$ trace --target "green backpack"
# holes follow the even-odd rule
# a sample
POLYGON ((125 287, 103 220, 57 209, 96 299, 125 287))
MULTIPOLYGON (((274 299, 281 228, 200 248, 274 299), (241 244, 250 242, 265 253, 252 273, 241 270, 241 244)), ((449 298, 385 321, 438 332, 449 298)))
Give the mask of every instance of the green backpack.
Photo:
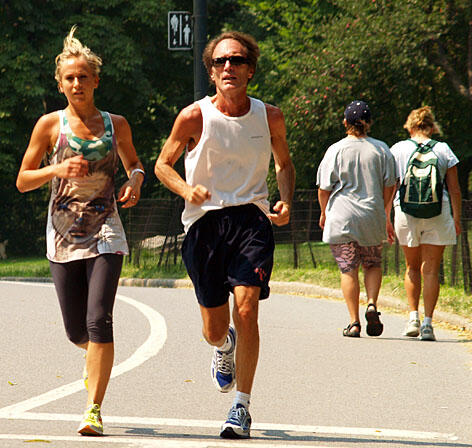
POLYGON ((418 218, 429 218, 437 216, 441 214, 443 191, 443 185, 438 166, 438 158, 433 149, 437 141, 431 140, 426 144, 418 144, 415 140, 408 139, 416 144, 416 149, 409 158, 404 178, 399 190, 400 204, 402 212, 418 218))

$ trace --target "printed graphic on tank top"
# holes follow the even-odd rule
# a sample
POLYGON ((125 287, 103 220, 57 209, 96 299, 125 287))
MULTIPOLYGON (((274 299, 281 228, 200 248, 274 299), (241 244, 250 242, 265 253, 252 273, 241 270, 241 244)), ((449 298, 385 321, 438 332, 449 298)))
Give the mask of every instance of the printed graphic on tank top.
POLYGON ((112 121, 108 112, 100 112, 104 122, 105 133, 97 140, 83 140, 72 133, 65 111, 59 111, 61 131, 55 146, 49 158, 49 164, 57 164, 67 159, 81 154, 88 162, 88 174, 84 177, 65 179, 55 177, 52 181, 51 195, 48 212, 47 235, 47 256, 51 261, 64 262, 93 257, 103 253, 128 254, 128 248, 124 231, 119 217, 114 194, 114 176, 118 166, 118 157, 112 121))

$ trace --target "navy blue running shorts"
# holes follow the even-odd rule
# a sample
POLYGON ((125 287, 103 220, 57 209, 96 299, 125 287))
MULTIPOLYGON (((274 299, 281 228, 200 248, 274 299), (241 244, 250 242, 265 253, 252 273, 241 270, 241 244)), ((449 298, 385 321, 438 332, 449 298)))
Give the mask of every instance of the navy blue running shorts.
POLYGON ((209 211, 190 227, 182 246, 182 256, 188 273, 193 283, 199 304, 208 308, 220 306, 227 302, 234 286, 256 286, 261 288, 260 299, 266 299, 269 295, 269 282, 273 265, 274 243, 272 224, 265 214, 254 204, 228 207, 217 210, 209 211))

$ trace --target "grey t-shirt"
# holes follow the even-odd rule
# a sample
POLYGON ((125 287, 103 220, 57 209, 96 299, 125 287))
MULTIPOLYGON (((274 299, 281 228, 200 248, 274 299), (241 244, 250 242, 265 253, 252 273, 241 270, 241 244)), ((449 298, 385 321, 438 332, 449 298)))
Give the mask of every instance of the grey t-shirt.
POLYGON ((363 246, 372 246, 380 244, 386 237, 386 220, 384 208, 383 193, 384 188, 392 186, 396 183, 395 164, 394 159, 387 145, 383 142, 372 137, 360 138, 348 136, 329 147, 318 169, 317 176, 317 184, 320 188, 331 192, 326 209, 326 220, 323 235, 323 241, 330 244, 340 244, 354 241, 363 246))

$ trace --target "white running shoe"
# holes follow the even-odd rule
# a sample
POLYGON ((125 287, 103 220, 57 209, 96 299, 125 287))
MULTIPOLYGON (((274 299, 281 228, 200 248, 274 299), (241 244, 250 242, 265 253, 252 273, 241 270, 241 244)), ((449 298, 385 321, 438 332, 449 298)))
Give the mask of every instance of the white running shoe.
POLYGON ((421 334, 420 336, 420 340, 429 341, 434 341, 436 340, 433 329, 432 325, 428 324, 423 324, 420 330, 421 334))
POLYGON ((235 383, 235 364, 234 359, 236 343, 236 333, 233 327, 230 326, 228 332, 232 345, 231 349, 226 352, 222 352, 215 347, 211 365, 211 374, 213 382, 219 391, 225 393, 231 391, 235 383))
POLYGON ((248 410, 241 404, 237 404, 231 408, 228 414, 228 418, 221 428, 220 437, 230 439, 250 438, 251 417, 248 410))
POLYGON ((409 321, 404 331, 403 335, 409 337, 416 337, 420 335, 420 329, 421 323, 420 325, 420 320, 416 319, 414 319, 409 321))

